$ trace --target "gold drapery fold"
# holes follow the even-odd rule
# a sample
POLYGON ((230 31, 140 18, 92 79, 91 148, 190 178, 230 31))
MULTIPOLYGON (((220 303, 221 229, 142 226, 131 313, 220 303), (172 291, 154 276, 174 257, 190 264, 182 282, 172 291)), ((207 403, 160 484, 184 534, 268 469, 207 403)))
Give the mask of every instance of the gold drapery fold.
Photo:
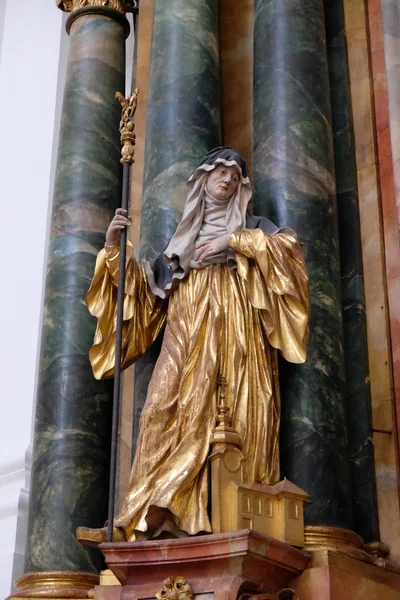
MULTIPOLYGON (((181 529, 191 534, 211 530, 208 512, 208 464, 209 444, 216 417, 216 381, 219 373, 227 379, 226 400, 231 409, 233 425, 243 440, 244 480, 249 483, 256 482, 274 484, 279 480, 279 440, 280 406, 277 364, 277 349, 288 360, 299 363, 305 360, 308 329, 308 281, 300 246, 295 238, 285 234, 267 235, 258 229, 232 234, 230 244, 237 259, 237 271, 219 263, 191 271, 165 302, 150 293, 143 267, 131 258, 131 248, 126 268, 126 293, 124 309, 124 365, 130 364, 147 349, 166 321, 162 349, 154 370, 140 422, 139 435, 129 488, 122 511, 115 521, 115 526, 123 529, 127 540, 134 540, 138 531, 147 531, 147 518, 153 507, 168 508, 181 529)), ((99 320, 90 356, 96 376, 109 376, 113 373, 118 250, 106 249, 100 253, 88 299, 90 310, 99 320)))
POLYGON ((299 243, 295 238, 286 234, 265 234, 259 229, 251 230, 245 229, 241 232, 232 234, 229 246, 236 251, 237 268, 239 276, 246 280, 251 304, 260 311, 268 341, 273 347, 281 351, 284 358, 292 363, 304 363, 306 359, 306 349, 309 333, 309 301, 308 276, 303 257, 303 252, 299 243))
MULTIPOLYGON (((125 295, 123 313, 122 365, 125 369, 142 356, 155 340, 165 324, 168 303, 153 295, 148 286, 144 267, 132 257, 133 251, 132 245, 128 242, 125 281, 125 295)), ((95 378, 100 379, 112 377, 114 373, 117 302, 117 292, 119 261, 119 246, 102 248, 97 257, 94 276, 86 298, 86 302, 91 314, 97 318, 97 326, 92 347, 89 352, 89 356, 95 378)))

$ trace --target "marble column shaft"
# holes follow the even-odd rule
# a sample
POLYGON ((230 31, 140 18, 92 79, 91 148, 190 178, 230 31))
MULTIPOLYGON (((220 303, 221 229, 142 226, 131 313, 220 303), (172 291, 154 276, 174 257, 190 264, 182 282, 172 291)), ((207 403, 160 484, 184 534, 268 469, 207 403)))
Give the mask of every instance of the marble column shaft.
POLYGON ((73 21, 70 33, 70 47, 62 113, 45 291, 34 441, 34 453, 30 497, 29 524, 25 571, 95 571, 100 564, 100 553, 91 553, 75 539, 76 526, 102 526, 107 517, 110 435, 112 400, 112 381, 96 381, 93 376, 88 356, 96 324, 86 308, 85 298, 93 273, 97 253, 104 244, 104 233, 121 198, 121 176, 119 130, 120 106, 114 97, 116 90, 124 91, 125 69, 125 37, 123 24, 112 17, 117 12, 102 8, 103 15, 96 15, 93 6, 73 21))
POLYGON ((281 447, 281 473, 310 494, 312 505, 306 509, 306 524, 352 527, 352 514, 346 417, 340 270, 338 244, 333 147, 323 4, 322 0, 255 0, 254 58, 254 144, 253 167, 255 188, 254 213, 267 215, 278 224, 293 227, 307 248, 307 262, 310 280, 311 310, 311 328, 307 363, 303 365, 293 365, 282 361, 280 368, 282 400, 281 447))
MULTIPOLYGON (((208 150, 221 144, 218 0, 154 0, 154 10, 147 120, 141 223, 140 256, 150 261, 156 258, 165 248, 176 229, 181 217, 186 197, 186 182, 201 158, 208 150)), ((138 419, 145 400, 148 384, 158 352, 153 348, 137 364, 135 370, 135 397, 133 447, 134 452, 138 419)))
POLYGON ((354 520, 354 530, 367 542, 379 540, 379 532, 372 425, 371 396, 369 370, 363 266, 356 164, 346 41, 342 0, 325 0, 325 11, 334 147, 338 213, 344 335, 345 363, 348 415, 349 448, 352 484, 352 496, 354 520))

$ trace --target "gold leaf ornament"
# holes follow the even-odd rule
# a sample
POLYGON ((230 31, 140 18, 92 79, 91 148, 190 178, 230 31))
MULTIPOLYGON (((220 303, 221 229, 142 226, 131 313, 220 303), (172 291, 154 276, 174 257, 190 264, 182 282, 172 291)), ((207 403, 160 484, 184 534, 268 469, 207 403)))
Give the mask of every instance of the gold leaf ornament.
POLYGON ((155 595, 158 600, 193 600, 193 595, 192 588, 185 578, 181 576, 175 577, 169 577, 163 581, 163 586, 156 591, 155 595))
POLYGON ((120 162, 123 163, 133 164, 134 160, 134 149, 136 137, 134 130, 134 126, 133 117, 136 111, 138 94, 140 90, 136 89, 126 98, 121 92, 116 92, 115 96, 120 102, 122 109, 120 124, 120 137, 122 146, 121 153, 121 158, 120 162))
POLYGON ((126 1, 122 0, 56 0, 56 4, 59 9, 65 12, 72 12, 81 8, 92 6, 101 6, 108 7, 123 13, 131 12, 136 5, 136 0, 130 0, 126 1))

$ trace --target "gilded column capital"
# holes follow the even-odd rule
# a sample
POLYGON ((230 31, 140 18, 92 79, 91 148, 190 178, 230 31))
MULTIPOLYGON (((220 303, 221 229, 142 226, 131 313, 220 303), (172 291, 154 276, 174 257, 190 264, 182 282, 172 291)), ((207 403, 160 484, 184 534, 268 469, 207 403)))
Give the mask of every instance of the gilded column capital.
POLYGON ((56 4, 58 8, 65 12, 73 12, 79 9, 90 7, 107 7, 118 11, 124 14, 133 10, 137 3, 136 0, 56 0, 56 4))

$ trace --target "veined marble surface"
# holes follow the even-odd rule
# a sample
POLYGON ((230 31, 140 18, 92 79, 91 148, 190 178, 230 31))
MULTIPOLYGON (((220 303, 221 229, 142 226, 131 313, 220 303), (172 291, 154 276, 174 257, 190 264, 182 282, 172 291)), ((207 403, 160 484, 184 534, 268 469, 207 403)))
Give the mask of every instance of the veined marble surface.
POLYGON ((379 540, 379 534, 374 455, 372 439, 372 419, 364 286, 358 191, 351 101, 343 7, 343 0, 325 1, 325 19, 326 25, 335 162, 339 229, 340 260, 342 284, 342 303, 344 327, 344 340, 347 400, 348 412, 348 434, 352 484, 352 495, 354 522, 354 530, 367 542, 379 540))
POLYGON ((104 243, 104 234, 116 207, 120 204, 121 178, 119 130, 120 106, 114 97, 116 89, 124 91, 124 34, 122 25, 107 17, 91 15, 76 19, 72 26, 61 126, 51 227, 51 237, 46 280, 36 416, 28 538, 25 571, 56 570, 95 571, 100 565, 98 553, 92 555, 75 539, 75 530, 80 525, 101 527, 107 518, 112 381, 95 382, 88 357, 96 323, 86 308, 85 298, 92 276, 97 253, 104 243))
POLYGON ((279 2, 255 0, 254 58, 254 143, 253 166, 255 188, 254 213, 265 214, 280 225, 293 227, 307 247, 307 262, 310 280, 311 308, 311 329, 307 363, 303 365, 291 365, 282 361, 280 368, 282 400, 281 453, 282 473, 310 494, 313 504, 306 509, 306 522, 310 524, 324 524, 352 527, 350 477, 348 457, 340 273, 333 147, 323 2, 319 0, 283 0, 279 2))
POLYGON ((186 181, 204 154, 213 147, 221 144, 219 59, 218 4, 217 0, 155 0, 147 113, 146 141, 141 222, 141 256, 151 260, 164 250, 179 223, 186 198, 186 181))

